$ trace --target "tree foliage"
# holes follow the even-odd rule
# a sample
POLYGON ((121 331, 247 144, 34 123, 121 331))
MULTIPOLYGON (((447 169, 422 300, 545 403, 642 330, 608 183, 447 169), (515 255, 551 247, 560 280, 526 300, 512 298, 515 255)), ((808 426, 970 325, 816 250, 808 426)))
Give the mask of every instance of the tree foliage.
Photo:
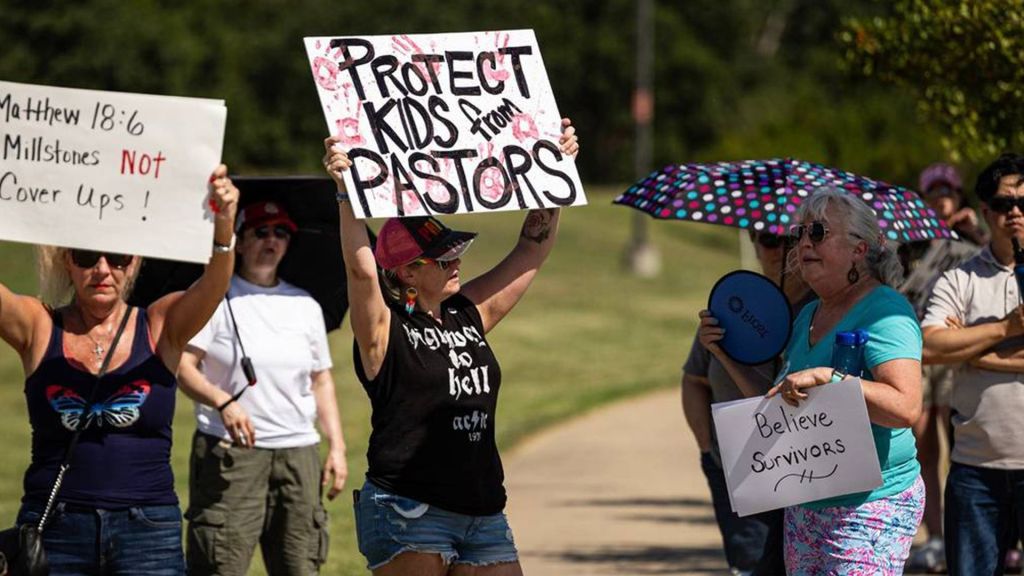
MULTIPOLYGON (((224 160, 239 172, 317 172, 326 130, 302 44, 303 36, 416 33, 528 28, 535 29, 561 112, 574 118, 585 148, 577 162, 586 181, 622 182, 634 179, 631 102, 635 75, 636 5, 631 0, 580 0, 573 2, 530 0, 448 0, 443 3, 409 0, 377 0, 370 4, 313 0, 132 0, 82 0, 76 1, 0 0, 0 78, 11 81, 110 90, 221 98, 227 101, 228 119, 224 160)), ((657 0, 655 18, 655 62, 654 163, 792 155, 838 165, 883 178, 908 181, 940 151, 913 115, 913 102, 896 91, 849 78, 837 67, 842 55, 833 35, 843 16, 874 11, 872 0, 657 0)))
POLYGON ((845 47, 846 61, 854 70, 898 85, 914 94, 920 109, 929 120, 942 127, 946 135, 942 140, 951 156, 978 162, 988 161, 1001 151, 1021 148, 1024 143, 1024 92, 1020 89, 1024 82, 1024 0, 897 0, 888 16, 867 19, 853 18, 846 22, 841 37, 845 47))

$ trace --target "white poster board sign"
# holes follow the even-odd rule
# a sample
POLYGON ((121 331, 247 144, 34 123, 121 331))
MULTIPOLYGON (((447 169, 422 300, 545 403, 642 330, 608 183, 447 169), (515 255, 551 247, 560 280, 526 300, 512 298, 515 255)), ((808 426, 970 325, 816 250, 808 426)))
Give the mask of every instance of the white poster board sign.
POLYGON ((226 116, 223 101, 96 91, 0 82, 0 239, 132 254, 203 263, 209 260, 213 235, 212 215, 206 203, 208 178, 220 161, 226 116))
POLYGON ((808 398, 795 408, 786 403, 777 395, 770 399, 759 397, 712 405, 712 413, 733 510, 742 516, 836 496, 871 490, 882 484, 881 472, 859 378, 807 389, 808 398))
POLYGON ((587 202, 573 159, 558 151, 561 119, 533 30, 508 31, 420 35, 305 38, 305 46, 330 135, 341 137, 341 146, 355 163, 344 177, 357 218, 466 213, 582 205, 587 202))

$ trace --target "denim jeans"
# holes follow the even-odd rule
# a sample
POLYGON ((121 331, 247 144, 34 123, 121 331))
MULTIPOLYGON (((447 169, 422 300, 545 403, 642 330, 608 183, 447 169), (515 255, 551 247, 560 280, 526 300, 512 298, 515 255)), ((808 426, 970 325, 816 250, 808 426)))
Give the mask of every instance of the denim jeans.
POLYGON ((1024 470, 996 470, 960 464, 953 462, 947 480, 945 495, 945 549, 948 569, 951 576, 985 576, 1003 573, 1005 556, 1008 548, 1014 544, 1018 533, 1024 533, 1024 470))
MULTIPOLYGON (((61 503, 56 505, 43 533, 43 544, 49 563, 51 576, 105 575, 130 576, 181 576, 185 574, 182 540, 181 512, 177 506, 142 506, 119 510, 109 510, 72 506, 61 503)), ((17 524, 38 523, 43 506, 24 503, 17 518, 17 524)))
POLYGON ((710 488, 715 516, 723 541, 727 561, 730 567, 745 571, 750 571, 759 576, 785 575, 783 547, 784 512, 780 509, 740 518, 731 509, 724 471, 709 452, 701 453, 701 466, 710 488))

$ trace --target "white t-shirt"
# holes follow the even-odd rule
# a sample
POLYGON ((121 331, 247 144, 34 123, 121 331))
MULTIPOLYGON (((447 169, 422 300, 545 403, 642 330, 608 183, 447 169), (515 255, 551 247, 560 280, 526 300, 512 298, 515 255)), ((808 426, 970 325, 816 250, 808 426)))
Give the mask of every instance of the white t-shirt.
MULTIPOLYGON (((316 405, 312 390, 311 373, 329 369, 332 365, 321 307, 307 292, 283 281, 270 288, 255 285, 235 275, 232 279, 229 293, 240 336, 255 369, 257 384, 247 390, 238 401, 252 419, 256 434, 256 447, 273 449, 306 446, 319 443, 319 435, 315 427, 316 405)), ((191 340, 190 345, 206 352, 199 368, 212 384, 233 395, 247 385, 241 366, 241 353, 226 304, 222 301, 206 326, 191 340)), ((195 412, 199 431, 210 435, 230 439, 215 408, 195 403, 195 412)))

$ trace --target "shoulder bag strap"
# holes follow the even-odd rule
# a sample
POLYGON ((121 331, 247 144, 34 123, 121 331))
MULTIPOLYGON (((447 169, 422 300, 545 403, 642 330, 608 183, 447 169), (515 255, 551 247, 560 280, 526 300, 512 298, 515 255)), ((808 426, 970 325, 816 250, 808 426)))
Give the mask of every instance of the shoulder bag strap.
MULTIPOLYGON (((69 443, 45 508, 38 525, 37 530, 42 532, 54 505, 64 477, 70 465, 74 450, 84 429, 87 420, 83 415, 69 443)), ((91 406, 95 399, 101 379, 104 377, 131 315, 131 309, 129 305, 123 316, 110 348, 96 376, 96 382, 93 388, 86 406, 91 406)))

